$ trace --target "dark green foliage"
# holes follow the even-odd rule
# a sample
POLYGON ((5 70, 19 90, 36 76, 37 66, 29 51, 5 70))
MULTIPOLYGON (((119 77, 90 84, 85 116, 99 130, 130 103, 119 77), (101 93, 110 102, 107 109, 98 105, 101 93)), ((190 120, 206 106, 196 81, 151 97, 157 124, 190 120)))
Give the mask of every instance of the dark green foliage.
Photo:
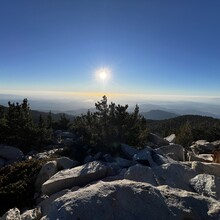
POLYGON ((183 145, 185 147, 187 147, 191 145, 192 141, 195 141, 200 139, 204 139, 208 141, 212 141, 219 140, 220 138, 220 120, 209 117, 193 115, 186 115, 184 116, 180 116, 172 119, 157 121, 147 120, 147 122, 149 126, 151 132, 156 133, 162 136, 163 137, 167 136, 173 133, 175 133, 177 136, 176 142, 183 145))
MULTIPOLYGON (((68 130, 70 125, 70 119, 68 118, 67 117, 65 114, 61 114, 60 117, 61 118, 57 121, 53 123, 52 122, 50 126, 54 127, 53 128, 53 129, 58 130, 68 130)), ((48 121, 50 120, 50 116, 47 117, 49 117, 48 120, 48 121)))
POLYGON ((34 185, 37 175, 39 172, 43 163, 46 161, 40 160, 27 160, 25 161, 19 162, 12 165, 7 166, 1 169, 0 170, 0 201, 1 207, 0 212, 0 216, 4 214, 8 210, 13 207, 17 207, 21 209, 25 207, 31 207, 34 203, 34 194, 35 192, 34 185))
POLYGON ((72 127, 74 131, 81 135, 83 139, 85 145, 93 146, 95 149, 105 151, 115 151, 121 143, 125 143, 133 145, 139 147, 143 146, 147 139, 147 133, 146 120, 140 116, 138 106, 136 106, 134 112, 130 113, 127 111, 128 105, 123 106, 112 103, 108 105, 106 96, 103 96, 103 99, 95 104, 96 110, 98 110, 94 113, 88 111, 87 114, 79 116, 75 119, 72 127))
POLYGON ((0 110, 0 136, 1 144, 5 144, 15 146, 20 148, 24 152, 36 147, 40 147, 44 144, 49 142, 51 138, 52 131, 47 127, 49 127, 45 122, 44 118, 40 115, 38 124, 34 123, 32 117, 31 111, 29 105, 28 100, 25 98, 21 104, 8 102, 8 108, 3 109, 2 107, 0 110))

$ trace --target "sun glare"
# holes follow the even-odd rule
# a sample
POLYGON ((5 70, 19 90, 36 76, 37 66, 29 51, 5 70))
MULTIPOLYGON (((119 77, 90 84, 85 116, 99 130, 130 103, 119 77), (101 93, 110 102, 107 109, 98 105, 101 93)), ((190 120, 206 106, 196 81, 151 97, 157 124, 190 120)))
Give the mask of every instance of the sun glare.
POLYGON ((97 70, 96 73, 96 78, 100 81, 105 82, 110 79, 111 73, 110 69, 108 68, 101 68, 97 70))
POLYGON ((105 80, 107 77, 107 72, 105 71, 101 71, 99 74, 100 79, 105 80))

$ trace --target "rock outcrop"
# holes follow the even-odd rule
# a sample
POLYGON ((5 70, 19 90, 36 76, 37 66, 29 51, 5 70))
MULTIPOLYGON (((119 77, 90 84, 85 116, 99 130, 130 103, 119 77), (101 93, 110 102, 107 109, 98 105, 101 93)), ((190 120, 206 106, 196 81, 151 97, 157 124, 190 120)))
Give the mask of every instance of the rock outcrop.
POLYGON ((164 139, 157 135, 152 133, 150 133, 148 137, 149 141, 156 145, 156 146, 161 147, 159 146, 164 146, 169 145, 169 141, 165 139, 164 139))
POLYGON ((75 186, 83 186, 95 180, 98 180, 104 178, 107 174, 107 168, 104 164, 100 162, 95 161, 86 164, 82 166, 80 166, 70 169, 68 169, 60 171, 53 176, 42 185, 42 192, 45 194, 50 195, 57 192, 67 188, 71 188, 75 186))
POLYGON ((15 147, 4 145, 0 144, 0 158, 1 158, 8 161, 16 161, 21 160, 25 157, 24 156, 23 152, 19 149, 15 147))
POLYGON ((220 212, 219 202, 213 199, 179 189, 173 189, 167 186, 163 186, 155 187, 149 184, 141 182, 136 182, 129 180, 117 180, 119 181, 105 182, 101 181, 93 185, 85 187, 73 192, 68 192, 64 195, 54 201, 44 215, 46 215, 47 219, 56 219, 75 220, 79 219, 90 220, 97 219, 95 220, 110 219, 124 219, 128 220, 141 219, 218 219, 220 212))
POLYGON ((180 145, 174 144, 170 145, 168 145, 160 147, 154 150, 158 153, 163 154, 165 154, 166 155, 174 160, 179 161, 185 161, 185 152, 184 148, 180 145))
POLYGON ((190 183, 194 190, 198 193, 205 196, 212 197, 218 200, 220 200, 220 177, 217 177, 213 175, 205 174, 199 174, 190 180, 190 183))
POLYGON ((128 159, 132 159, 134 155, 138 153, 138 150, 135 148, 125 144, 122 144, 121 147, 122 155, 123 153, 124 157, 128 159))
POLYGON ((209 142, 205 140, 199 140, 195 142, 194 143, 191 147, 190 147, 192 151, 196 154, 208 154, 212 153, 216 150, 220 150, 220 141, 209 142))
MULTIPOLYGON (((27 220, 31 219, 52 220, 56 219, 75 220, 81 219, 85 220, 114 219, 118 220, 155 219, 219 219, 220 213, 220 164, 211 161, 211 154, 196 154, 191 151, 191 161, 185 161, 185 150, 181 145, 173 144, 166 144, 169 142, 153 134, 151 141, 154 142, 151 147, 147 146, 142 150, 138 150, 131 146, 125 145, 121 145, 121 150, 116 157, 109 154, 105 154, 98 152, 88 151, 84 164, 79 166, 77 162, 66 157, 62 157, 46 163, 42 168, 38 176, 36 183, 37 195, 35 199, 37 205, 33 210, 28 210, 21 214, 18 209, 10 209, 0 220, 12 219, 27 220)), ((206 152, 210 151, 208 143, 202 141, 196 142, 209 150, 194 151, 197 153, 206 152)), ((219 142, 215 142, 216 146, 219 142)))
POLYGON ((55 161, 50 161, 43 165, 37 177, 35 184, 35 189, 38 191, 40 191, 43 183, 45 182, 57 172, 57 162, 55 161))

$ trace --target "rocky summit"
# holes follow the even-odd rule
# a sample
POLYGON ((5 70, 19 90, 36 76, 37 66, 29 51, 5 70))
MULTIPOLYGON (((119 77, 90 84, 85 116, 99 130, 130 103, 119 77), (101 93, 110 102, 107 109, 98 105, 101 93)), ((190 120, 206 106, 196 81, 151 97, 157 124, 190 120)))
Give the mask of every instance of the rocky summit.
POLYGON ((0 219, 3 220, 25 220, 29 219, 36 220, 103 220, 123 220, 170 219, 220 219, 220 164, 212 162, 210 151, 212 145, 216 150, 215 143, 197 142, 192 147, 193 151, 187 153, 181 145, 178 145, 161 140, 156 135, 152 135, 152 141, 155 145, 151 147, 147 146, 143 149, 139 150, 131 146, 125 145, 121 145, 121 154, 116 156, 108 155, 100 152, 93 155, 89 154, 89 162, 85 159, 85 163, 81 164, 66 157, 57 158, 44 164, 41 169, 36 179, 35 186, 36 193, 35 198, 36 205, 33 209, 25 210, 20 210, 13 207, 4 214, 0 219))

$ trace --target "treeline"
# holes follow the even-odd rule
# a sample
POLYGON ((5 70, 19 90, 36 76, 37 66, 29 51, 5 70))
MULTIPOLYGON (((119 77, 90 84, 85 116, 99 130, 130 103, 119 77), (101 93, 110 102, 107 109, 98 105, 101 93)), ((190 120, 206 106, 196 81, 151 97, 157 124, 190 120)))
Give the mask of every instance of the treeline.
POLYGON ((28 150, 36 148, 40 148, 46 145, 53 143, 53 129, 69 129, 68 125, 71 121, 64 115, 66 114, 61 114, 59 120, 53 121, 52 114, 50 111, 45 118, 40 114, 37 121, 33 119, 33 115, 31 110, 27 99, 24 99, 22 103, 14 103, 8 102, 8 108, 1 106, 0 109, 0 144, 6 144, 18 147, 24 151, 28 151, 28 150))
POLYGON ((86 146, 91 147, 96 151, 100 150, 109 152, 117 151, 119 144, 124 143, 140 148, 144 147, 147 143, 148 135, 150 131, 164 137, 174 133, 177 135, 176 142, 186 147, 190 146, 192 142, 200 139, 204 139, 210 141, 220 140, 220 120, 209 117, 189 115, 177 117, 172 119, 158 121, 148 120, 141 116, 137 104, 132 113, 128 109, 128 105, 117 105, 112 102, 109 104, 106 95, 95 104, 96 111, 92 112, 88 110, 88 112, 71 120, 65 114, 61 114, 57 120, 53 120, 53 114, 50 112, 46 114, 38 114, 37 120, 35 112, 32 112, 27 99, 24 99, 22 103, 8 103, 8 108, 0 106, 0 144, 6 144, 18 147, 24 151, 45 146, 51 144, 56 143, 53 134, 55 130, 72 131, 76 136, 76 140, 72 145, 76 147, 79 151, 86 146))
POLYGON ((121 143, 125 143, 139 147, 144 146, 148 133, 146 121, 139 113, 139 108, 137 105, 132 113, 128 112, 128 105, 117 105, 113 102, 108 104, 106 96, 103 96, 102 100, 95 104, 96 112, 93 113, 88 110, 87 114, 76 117, 72 122, 65 114, 61 114, 59 120, 54 121, 50 111, 44 118, 41 113, 36 121, 36 115, 34 111, 34 121, 33 118, 33 113, 31 110, 27 99, 24 99, 22 103, 12 103, 8 102, 8 108, 0 107, 0 144, 6 144, 18 147, 25 151, 37 147, 41 147, 53 143, 53 133, 55 130, 72 131, 77 135, 78 141, 74 143, 81 146, 90 146, 97 150, 99 149, 105 151, 113 150, 118 147, 121 143))
POLYGON ((203 140, 211 141, 220 140, 220 120, 210 117, 195 115, 183 115, 185 116, 181 116, 171 119, 163 120, 159 121, 147 120, 147 123, 149 127, 151 132, 157 133, 163 137, 167 136, 173 133, 175 133, 177 137, 176 142, 186 147, 190 146, 193 141, 204 139, 203 140))

